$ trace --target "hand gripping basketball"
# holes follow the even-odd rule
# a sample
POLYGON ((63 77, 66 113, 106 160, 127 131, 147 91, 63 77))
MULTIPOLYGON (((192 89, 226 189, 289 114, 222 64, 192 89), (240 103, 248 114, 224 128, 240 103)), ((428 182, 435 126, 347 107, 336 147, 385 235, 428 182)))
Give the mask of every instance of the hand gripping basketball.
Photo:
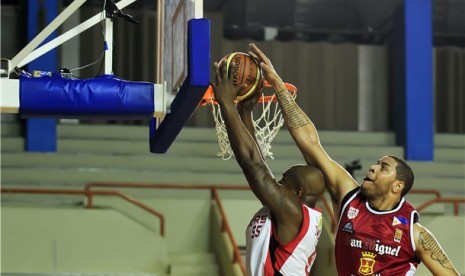
POLYGON ((251 43, 252 44, 249 44, 251 50, 248 52, 250 56, 260 64, 260 67, 262 71, 262 77, 267 81, 271 83, 275 83, 276 81, 281 82, 282 80, 275 70, 270 60, 255 44, 251 43))
POLYGON ((239 52, 234 52, 223 57, 219 63, 220 72, 225 65, 228 76, 230 73, 232 76, 234 86, 238 87, 240 85, 247 84, 238 93, 236 99, 237 101, 241 101, 247 99, 257 91, 259 91, 263 84, 262 72, 257 62, 249 55, 245 53, 239 52))
MULTIPOLYGON (((218 63, 215 62, 214 65, 215 75, 214 82, 211 83, 213 90, 215 98, 219 104, 225 103, 229 103, 233 104, 236 100, 237 95, 247 84, 241 84, 237 85, 237 86, 233 84, 233 74, 228 74, 226 66, 223 66, 220 70, 218 63)), ((232 64, 234 65, 234 61, 232 64)))

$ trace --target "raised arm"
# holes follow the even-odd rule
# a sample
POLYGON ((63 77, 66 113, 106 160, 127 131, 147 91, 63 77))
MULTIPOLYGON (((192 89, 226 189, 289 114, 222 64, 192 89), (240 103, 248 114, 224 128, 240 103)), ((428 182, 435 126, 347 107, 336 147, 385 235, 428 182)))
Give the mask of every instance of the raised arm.
POLYGON ((256 142, 257 142, 257 140, 255 134, 255 129, 253 121, 252 111, 253 109, 256 105, 261 94, 261 90, 259 90, 255 93, 249 98, 238 103, 237 104, 237 109, 243 123, 256 142))
POLYGON ((329 156, 321 145, 317 130, 312 122, 309 118, 300 108, 294 100, 281 79, 276 72, 270 61, 262 51, 256 45, 250 44, 251 50, 249 54, 259 61, 265 78, 273 87, 289 131, 303 155, 307 163, 319 167, 323 172, 325 176, 328 190, 336 204, 340 205, 341 201, 347 193, 358 186, 356 182, 348 172, 332 159, 329 156))
POLYGON ((264 161, 260 151, 256 143, 242 122, 233 101, 240 87, 236 88, 233 85, 231 76, 227 76, 226 70, 220 71, 217 63, 214 63, 215 71, 215 80, 212 84, 216 99, 219 103, 226 127, 231 147, 238 163, 242 169, 251 189, 259 200, 270 209, 276 220, 277 230, 277 234, 281 242, 286 243, 294 239, 300 229, 303 219, 302 207, 299 198, 288 189, 277 183, 268 167, 264 161))
POLYGON ((438 242, 431 232, 419 223, 415 223, 413 228, 416 250, 415 252, 417 256, 433 275, 442 275, 440 276, 456 275, 454 276, 460 275, 456 269, 450 261, 446 254, 438 242))

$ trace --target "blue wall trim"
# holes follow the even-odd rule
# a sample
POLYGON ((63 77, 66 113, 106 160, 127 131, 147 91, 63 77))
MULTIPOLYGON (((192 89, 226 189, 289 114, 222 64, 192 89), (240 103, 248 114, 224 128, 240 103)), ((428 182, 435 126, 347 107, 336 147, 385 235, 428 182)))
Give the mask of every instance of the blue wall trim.
MULTIPOLYGON (((26 151, 39 152, 54 152, 57 150, 56 123, 56 119, 32 119, 26 119, 26 151)), ((27 33, 28 42, 30 41, 48 24, 58 15, 58 0, 46 0, 45 2, 37 0, 28 0, 27 33)), ((30 73, 34 70, 49 71, 56 71, 58 62, 57 51, 55 48, 39 58, 29 63, 27 67, 30 73)), ((57 32, 55 31, 41 44, 46 43, 57 36, 57 32)))
POLYGON ((409 0, 404 2, 403 6, 397 11, 394 29, 392 50, 393 58, 394 79, 393 108, 391 108, 393 122, 397 143, 405 148, 405 159, 410 160, 429 161, 434 159, 434 115, 432 61, 433 54, 432 39, 432 7, 431 0, 409 0))

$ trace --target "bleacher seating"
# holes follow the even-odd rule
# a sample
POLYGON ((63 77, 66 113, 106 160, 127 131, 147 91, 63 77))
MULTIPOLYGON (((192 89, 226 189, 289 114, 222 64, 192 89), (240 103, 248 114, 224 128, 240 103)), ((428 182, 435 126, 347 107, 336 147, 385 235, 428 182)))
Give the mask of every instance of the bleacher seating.
MULTIPOLYGON (((82 189, 87 182, 104 181, 146 183, 230 185, 246 185, 246 180, 234 159, 224 161, 216 155, 218 147, 214 128, 184 128, 171 148, 163 155, 149 153, 148 137, 149 131, 147 126, 116 125, 98 125, 58 124, 58 151, 54 153, 30 153, 24 151, 23 128, 15 121, 2 121, 1 151, 2 155, 1 173, 2 187, 30 187, 72 189, 82 189)), ((435 134, 435 160, 431 162, 409 162, 415 171, 416 177, 414 189, 435 189, 445 196, 465 197, 465 135, 435 134)), ((355 178, 361 180, 371 164, 384 155, 392 154, 402 157, 404 149, 394 144, 394 133, 347 132, 337 131, 320 131, 320 138, 328 153, 337 161, 344 165, 358 159, 363 169, 355 171, 355 178)), ((281 130, 272 145, 275 160, 268 160, 268 164, 277 178, 289 167, 295 164, 305 162, 286 130, 281 130)), ((242 200, 250 201, 245 206, 256 204, 256 199, 248 191, 239 191, 225 196, 225 206, 228 217, 239 245, 243 247, 243 222, 248 215, 235 216, 235 207, 242 200)), ((127 189, 128 193, 136 197, 166 199, 181 198, 201 201, 198 206, 198 211, 210 209, 204 206, 209 199, 208 193, 184 192, 180 196, 179 191, 144 191, 127 189)), ((175 256, 171 268, 174 275, 182 275, 198 262, 203 262, 211 257, 205 248, 201 248, 197 257, 192 257, 192 252, 170 252, 171 256, 175 256)), ((450 204, 443 203, 431 206, 424 211, 426 226, 430 223, 434 223, 434 215, 452 215, 450 204)), ((218 270, 218 263, 209 261, 204 268, 199 268, 198 275, 218 270)), ((416 206, 430 198, 421 195, 411 195, 408 199, 416 206)), ((437 239, 448 238, 435 228, 437 239)), ((169 213, 169 203, 157 206, 169 213)), ((242 211, 252 213, 257 210, 244 207, 242 211)), ((460 207, 460 216, 465 216, 463 203, 460 207)), ((452 260, 459 253, 449 253, 452 260)), ((32 196, 24 196, 28 200, 32 200, 32 196)), ((327 247, 331 246, 329 236, 327 247)), ((187 235, 181 231, 179 235, 187 235)), ((464 267, 458 268, 465 272, 464 267)))

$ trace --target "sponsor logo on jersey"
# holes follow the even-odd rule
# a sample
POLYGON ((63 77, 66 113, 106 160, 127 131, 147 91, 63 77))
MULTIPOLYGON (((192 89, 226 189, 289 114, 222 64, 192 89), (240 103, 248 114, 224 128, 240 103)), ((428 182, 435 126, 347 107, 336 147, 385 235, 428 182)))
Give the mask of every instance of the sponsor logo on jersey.
POLYGON ((401 241, 403 233, 402 230, 396 228, 395 230, 394 241, 398 242, 399 243, 401 241))
POLYGON ((358 272, 363 275, 372 275, 374 271, 373 271, 376 261, 375 259, 377 255, 371 252, 362 252, 362 256, 360 259, 360 264, 358 272))
POLYGON ((348 211, 347 215, 349 219, 353 219, 358 216, 359 211, 360 210, 353 207, 350 207, 348 211))
POLYGON ((393 256, 398 257, 401 249, 401 246, 394 247, 388 246, 390 245, 381 244, 379 240, 366 239, 360 240, 362 239, 347 238, 345 242, 345 244, 353 248, 358 248, 364 250, 368 250, 376 252, 379 255, 389 255, 393 256))
POLYGON ((353 234, 354 233, 353 226, 352 222, 347 222, 342 229, 342 231, 353 234))
POLYGON ((394 216, 392 224, 394 226, 401 224, 408 224, 408 220, 406 218, 397 216, 394 216))

